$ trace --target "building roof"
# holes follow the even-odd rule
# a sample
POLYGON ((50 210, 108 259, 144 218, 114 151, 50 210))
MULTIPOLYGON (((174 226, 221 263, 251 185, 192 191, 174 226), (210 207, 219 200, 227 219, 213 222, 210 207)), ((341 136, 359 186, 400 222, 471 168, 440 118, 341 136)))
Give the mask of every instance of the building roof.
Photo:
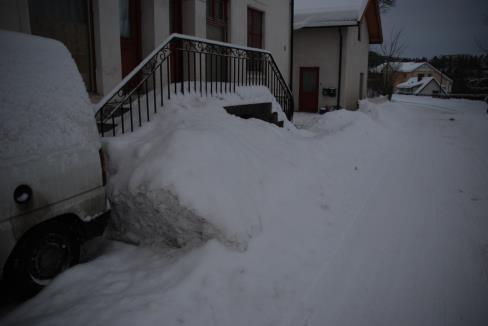
MULTIPOLYGON (((406 73, 413 72, 425 65, 426 65, 433 70, 443 75, 443 78, 445 78, 451 81, 452 81, 452 79, 443 73, 441 72, 429 63, 427 62, 390 62, 389 64, 395 68, 395 71, 406 73)), ((383 63, 371 69, 370 71, 374 73, 381 73, 385 67, 387 63, 383 63)))
POLYGON ((294 13, 294 29, 297 30, 308 27, 319 27, 346 26, 357 25, 365 16, 366 18, 370 35, 370 43, 382 43, 383 38, 382 33, 380 13, 377 0, 295 0, 294 13))
MULTIPOLYGON (((396 86, 397 89, 412 89, 418 87, 418 88, 413 94, 417 95, 421 93, 424 88, 432 82, 435 82, 440 88, 440 85, 438 81, 433 77, 425 77, 419 80, 417 77, 413 77, 402 83, 396 86)), ((444 88, 443 91, 445 92, 444 88)))
MULTIPOLYGON (((395 71, 402 72, 412 72, 422 66, 425 62, 389 62, 390 65, 395 67, 395 71)), ((383 63, 372 69, 373 72, 377 72, 378 73, 382 72, 385 67, 387 63, 383 63)))

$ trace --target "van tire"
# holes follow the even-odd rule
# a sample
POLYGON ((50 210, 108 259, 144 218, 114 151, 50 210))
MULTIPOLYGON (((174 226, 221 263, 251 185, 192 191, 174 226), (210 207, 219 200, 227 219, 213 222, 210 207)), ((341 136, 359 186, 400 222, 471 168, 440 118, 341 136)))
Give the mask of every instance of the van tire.
POLYGON ((27 233, 18 244, 8 262, 5 271, 5 277, 11 286, 11 291, 12 295, 19 299, 25 299, 31 297, 36 294, 56 276, 60 273, 79 262, 80 252, 80 243, 77 237, 76 231, 70 226, 57 221, 52 221, 38 226, 27 233))

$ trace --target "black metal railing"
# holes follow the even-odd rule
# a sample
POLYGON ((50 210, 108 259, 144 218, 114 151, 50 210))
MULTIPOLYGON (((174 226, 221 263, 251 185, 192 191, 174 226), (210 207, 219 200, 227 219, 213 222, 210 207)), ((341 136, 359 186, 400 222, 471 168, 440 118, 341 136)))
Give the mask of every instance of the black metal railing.
POLYGON ((200 39, 185 35, 173 34, 156 49, 127 76, 123 79, 119 85, 98 104, 96 118, 101 136, 115 136, 120 133, 132 132, 146 122, 151 120, 151 116, 176 94, 194 93, 203 96, 212 96, 218 94, 236 92, 236 87, 261 85, 267 87, 281 106, 288 119, 292 120, 293 110, 293 96, 274 60, 270 52, 264 50, 237 46, 230 44, 200 39))

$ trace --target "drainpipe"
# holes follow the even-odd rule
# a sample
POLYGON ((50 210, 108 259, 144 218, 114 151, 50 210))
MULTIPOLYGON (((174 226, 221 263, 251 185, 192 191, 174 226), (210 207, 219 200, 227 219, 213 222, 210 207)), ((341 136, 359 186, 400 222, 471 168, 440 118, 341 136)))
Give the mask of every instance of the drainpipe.
POLYGON ((442 87, 443 79, 443 74, 442 70, 439 70, 441 73, 440 90, 439 95, 440 93, 441 99, 443 96, 443 91, 442 87))
POLYGON ((293 27, 294 23, 294 0, 291 0, 290 3, 291 24, 290 27, 290 58, 289 79, 289 85, 290 89, 293 89, 293 57, 294 45, 293 47, 294 41, 294 35, 293 37, 294 29, 293 27))
POLYGON ((336 105, 338 109, 340 107, 341 93, 342 72, 342 66, 343 46, 343 39, 342 28, 340 27, 338 28, 339 34, 339 72, 338 79, 337 98, 337 103, 336 105))

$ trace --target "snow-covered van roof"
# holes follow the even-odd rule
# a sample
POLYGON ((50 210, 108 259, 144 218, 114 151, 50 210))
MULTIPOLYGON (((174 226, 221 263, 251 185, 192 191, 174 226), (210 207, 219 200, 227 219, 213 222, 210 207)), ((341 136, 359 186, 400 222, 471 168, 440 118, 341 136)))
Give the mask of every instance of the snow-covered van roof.
POLYGON ((69 52, 63 44, 54 40, 31 35, 4 31, 0 31, 0 99, 0 138, 2 142, 0 149, 0 162, 4 163, 11 159, 21 156, 44 155, 50 152, 88 144, 97 140, 98 136, 93 110, 81 76, 69 52))
POLYGON ((380 14, 377 0, 295 0, 294 5, 294 29, 297 30, 308 27, 316 27, 347 26, 356 25, 361 21, 363 17, 366 17, 370 34, 370 43, 382 43, 382 34, 380 14))

